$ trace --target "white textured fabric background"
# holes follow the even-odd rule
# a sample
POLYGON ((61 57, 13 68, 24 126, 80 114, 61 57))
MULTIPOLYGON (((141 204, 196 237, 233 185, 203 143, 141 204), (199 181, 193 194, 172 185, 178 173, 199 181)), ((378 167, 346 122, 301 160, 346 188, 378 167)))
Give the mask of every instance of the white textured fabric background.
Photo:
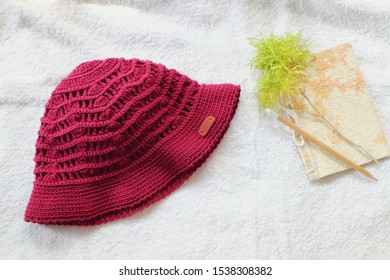
POLYGON ((325 49, 348 41, 352 44, 372 96, 386 136, 390 137, 390 6, 388 1, 287 0, 283 1, 102 1, 32 1, 2 0, 0 7, 0 258, 5 259, 234 259, 390 259, 390 159, 383 160, 381 165, 370 165, 368 169, 380 179, 377 184, 354 172, 348 172, 317 182, 310 182, 298 152, 291 141, 277 129, 276 124, 261 117, 256 106, 254 73, 246 65, 256 51, 249 46, 247 37, 255 35, 257 31, 279 33, 288 29, 294 31, 304 28, 314 51, 325 49), (136 57, 162 63, 181 72, 202 83, 226 82, 240 84, 242 89, 238 110, 224 139, 208 161, 180 188, 168 197, 136 215, 95 227, 45 226, 23 222, 23 214, 32 189, 34 145, 46 101, 59 81, 83 61, 109 57, 136 57))

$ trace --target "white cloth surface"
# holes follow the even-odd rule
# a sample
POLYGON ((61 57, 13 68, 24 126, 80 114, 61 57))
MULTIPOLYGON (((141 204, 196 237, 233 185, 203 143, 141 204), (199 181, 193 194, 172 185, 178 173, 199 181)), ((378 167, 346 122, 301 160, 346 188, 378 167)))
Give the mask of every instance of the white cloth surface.
POLYGON ((386 135, 390 137, 390 5, 388 1, 295 0, 265 1, 127 1, 123 0, 59 1, 37 1, 3 0, 0 4, 0 238, 0 259, 303 259, 390 259, 390 159, 384 159, 380 165, 371 164, 367 168, 380 179, 377 184, 351 170, 317 182, 310 182, 296 147, 277 127, 276 123, 263 117, 257 110, 255 73, 247 65, 255 53, 247 38, 262 33, 305 30, 305 36, 314 52, 351 41, 386 135), (241 85, 241 97, 237 112, 225 137, 207 162, 175 192, 138 214, 98 226, 89 227, 47 226, 23 222, 23 216, 33 185, 34 147, 45 103, 56 85, 75 67, 83 61, 116 57, 148 59, 176 69, 201 83, 233 83, 241 85))

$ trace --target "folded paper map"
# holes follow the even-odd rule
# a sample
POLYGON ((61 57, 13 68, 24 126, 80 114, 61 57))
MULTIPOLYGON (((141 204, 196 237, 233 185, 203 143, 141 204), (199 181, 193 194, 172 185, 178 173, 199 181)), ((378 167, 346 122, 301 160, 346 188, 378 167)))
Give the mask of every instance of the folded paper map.
MULTIPOLYGON (((308 76, 304 83, 304 92, 308 99, 297 97, 293 99, 293 104, 297 113, 296 122, 300 127, 340 153, 360 165, 373 161, 372 157, 379 159, 390 155, 390 149, 381 125, 371 97, 367 89, 350 42, 318 53, 313 68, 308 70, 308 76), (318 115, 323 117, 347 139, 365 149, 370 155, 350 143, 344 139, 322 119, 318 115), (314 106, 314 110, 310 103, 314 106)), ((315 180, 333 174, 349 169, 347 165, 309 142, 305 141, 298 146, 309 176, 311 180, 315 180)))

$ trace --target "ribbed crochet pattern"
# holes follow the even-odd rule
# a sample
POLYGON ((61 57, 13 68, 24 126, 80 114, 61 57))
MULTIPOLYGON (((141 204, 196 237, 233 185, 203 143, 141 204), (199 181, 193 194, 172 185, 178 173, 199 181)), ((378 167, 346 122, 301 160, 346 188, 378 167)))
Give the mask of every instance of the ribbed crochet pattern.
POLYGON ((77 67, 56 87, 47 103, 38 134, 35 157, 35 178, 33 190, 25 214, 25 221, 47 224, 92 225, 103 223, 133 214, 164 197, 176 189, 204 162, 220 141, 227 129, 237 107, 240 91, 240 86, 228 84, 199 84, 195 81, 173 69, 167 69, 164 65, 136 59, 111 58, 103 60, 96 60, 83 63, 77 67), (207 135, 200 135, 199 130, 206 119, 210 116, 216 118, 207 135))

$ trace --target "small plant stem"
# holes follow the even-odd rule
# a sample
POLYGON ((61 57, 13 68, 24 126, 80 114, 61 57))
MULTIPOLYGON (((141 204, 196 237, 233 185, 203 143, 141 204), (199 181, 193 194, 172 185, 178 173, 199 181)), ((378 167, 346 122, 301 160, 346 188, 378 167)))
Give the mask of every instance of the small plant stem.
POLYGON ((309 104, 314 111, 315 111, 317 115, 316 116, 320 118, 327 126, 347 143, 350 145, 351 145, 363 152, 367 155, 374 161, 379 164, 379 162, 365 149, 361 146, 353 142, 344 135, 334 126, 325 118, 324 118, 307 96, 303 90, 300 90, 300 91, 302 95, 309 104))

